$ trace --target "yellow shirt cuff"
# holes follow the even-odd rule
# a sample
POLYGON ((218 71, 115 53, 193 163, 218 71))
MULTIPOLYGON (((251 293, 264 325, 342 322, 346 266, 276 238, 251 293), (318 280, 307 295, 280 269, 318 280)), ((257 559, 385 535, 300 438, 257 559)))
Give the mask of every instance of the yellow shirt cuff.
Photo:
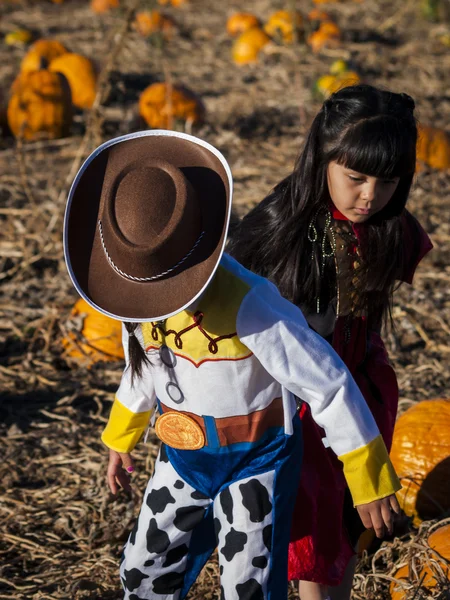
POLYGON ((354 505, 365 504, 388 496, 401 489, 401 485, 388 455, 383 439, 380 435, 364 446, 338 457, 344 464, 344 474, 352 496, 354 505))
POLYGON ((152 410, 138 413, 134 413, 122 404, 116 397, 112 407, 108 422, 102 434, 101 438, 104 444, 111 449, 121 453, 126 453, 131 452, 138 442, 149 422, 152 410))

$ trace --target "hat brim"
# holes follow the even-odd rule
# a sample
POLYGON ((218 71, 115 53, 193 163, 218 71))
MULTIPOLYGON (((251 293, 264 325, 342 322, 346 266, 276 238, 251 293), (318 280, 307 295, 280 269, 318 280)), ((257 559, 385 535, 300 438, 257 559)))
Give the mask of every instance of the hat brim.
POLYGON ((122 321, 139 322, 163 320, 185 309, 201 295, 212 279, 224 250, 230 216, 232 199, 232 178, 230 169, 223 155, 215 148, 203 140, 183 133, 161 130, 153 130, 131 134, 110 140, 98 148, 88 157, 75 178, 69 193, 64 222, 64 253, 69 274, 76 289, 85 300, 103 314, 122 321), (189 180, 196 191, 202 217, 202 229, 204 233, 200 243, 179 268, 159 279, 148 282, 138 282, 125 278, 112 268, 102 246, 98 231, 98 225, 103 179, 108 163, 109 150, 118 144, 132 161, 135 156, 152 156, 166 160, 178 167, 189 180))

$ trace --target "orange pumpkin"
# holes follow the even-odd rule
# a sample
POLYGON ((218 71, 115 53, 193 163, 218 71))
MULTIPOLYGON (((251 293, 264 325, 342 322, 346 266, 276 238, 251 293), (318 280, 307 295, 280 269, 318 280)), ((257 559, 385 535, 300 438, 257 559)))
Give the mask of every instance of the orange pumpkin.
POLYGON ((149 36, 155 33, 161 33, 165 39, 170 39, 174 35, 176 28, 175 21, 169 17, 162 15, 157 9, 152 11, 143 11, 136 14, 136 18, 134 24, 134 28, 143 36, 149 36))
POLYGON ((28 140, 47 138, 51 139, 63 137, 68 135, 72 121, 72 105, 70 88, 67 81, 63 75, 45 70, 22 73, 13 84, 12 93, 8 106, 7 113, 8 125, 15 136, 28 140))
POLYGON ((20 69, 22 73, 37 71, 43 68, 47 68, 50 63, 55 59, 67 53, 68 51, 65 46, 56 40, 40 39, 32 45, 22 61, 20 69))
POLYGON ((419 125, 418 132, 417 157, 418 163, 422 162, 431 167, 438 170, 448 170, 450 167, 450 135, 441 129, 429 126, 419 125))
POLYGON ((322 98, 327 98, 332 94, 345 87, 358 84, 360 81, 359 75, 354 71, 348 70, 340 73, 324 75, 316 81, 314 91, 317 91, 322 98))
POLYGON ((101 14, 107 12, 112 9, 119 7, 119 0, 91 0, 90 8, 94 13, 101 14))
POLYGON ((205 113, 204 105, 198 97, 191 91, 181 86, 176 85, 170 86, 165 83, 154 83, 145 89, 142 93, 139 100, 139 113, 148 125, 153 128, 172 128, 172 121, 181 121, 185 122, 190 121, 193 125, 203 121, 205 113))
POLYGON ((73 317, 82 317, 82 328, 79 334, 70 331, 67 337, 62 340, 62 344, 65 349, 67 356, 73 359, 80 364, 89 365, 99 361, 106 361, 110 362, 124 359, 124 354, 122 344, 122 332, 121 323, 102 314, 97 311, 81 298, 76 303, 71 312, 73 317))
POLYGON ((308 19, 311 21, 331 21, 329 14, 319 9, 315 8, 308 13, 308 19))
MULTIPOLYGON (((433 569, 431 562, 423 560, 417 570, 417 578, 415 573, 410 573, 409 565, 404 565, 395 571, 393 577, 397 580, 390 583, 390 592, 391 600, 404 600, 408 585, 415 585, 415 587, 420 583, 423 588, 431 589, 437 586, 438 581, 436 576, 438 569, 433 569)), ((431 549, 436 551, 438 555, 434 552, 427 552, 428 557, 438 563, 438 567, 445 573, 449 574, 450 548, 450 525, 448 524, 439 527, 430 534, 428 538, 428 545, 431 549)))
POLYGON ((228 34, 235 37, 248 30, 254 27, 259 27, 259 19, 255 15, 248 13, 234 13, 227 21, 227 26, 226 26, 228 34))
POLYGON ((161 5, 167 5, 169 4, 175 7, 177 7, 181 5, 186 3, 186 0, 158 0, 158 3, 161 5))
POLYGON ((403 487, 397 494, 400 504, 407 515, 412 517, 416 527, 422 520, 436 518, 444 511, 449 511, 450 505, 450 400, 436 399, 423 401, 414 405, 399 417, 395 426, 391 456, 392 461, 403 487))
POLYGON ((75 53, 66 53, 51 62, 49 67, 49 71, 62 73, 67 79, 71 89, 72 99, 73 104, 79 108, 84 109, 88 109, 92 107, 96 95, 97 85, 97 75, 92 61, 85 57, 75 53))
POLYGON ((302 15, 298 12, 284 10, 280 10, 271 15, 264 28, 265 32, 272 38, 280 37, 285 43, 292 43, 294 40, 294 31, 300 32, 303 27, 303 20, 302 15))
POLYGON ((341 37, 341 32, 337 24, 331 21, 324 21, 320 23, 319 28, 308 36, 307 42, 314 53, 319 53, 324 47, 337 47, 340 45, 341 37))
POLYGON ((235 63, 242 65, 258 61, 258 54, 264 46, 270 42, 269 36, 260 28, 254 27, 241 34, 235 41, 232 48, 232 57, 235 63))

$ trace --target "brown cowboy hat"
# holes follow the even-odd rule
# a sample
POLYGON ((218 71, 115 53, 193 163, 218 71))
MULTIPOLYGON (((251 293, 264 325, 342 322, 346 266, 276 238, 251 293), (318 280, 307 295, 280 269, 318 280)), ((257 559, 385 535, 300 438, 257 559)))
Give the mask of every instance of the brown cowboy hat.
POLYGON ((88 157, 75 178, 68 197, 64 226, 64 250, 67 267, 75 288, 85 300, 102 313, 123 321, 150 321, 164 319, 186 308, 199 297, 211 280, 223 253, 230 215, 232 196, 232 179, 229 166, 220 152, 209 144, 193 136, 165 130, 151 130, 118 137, 103 144, 88 157))

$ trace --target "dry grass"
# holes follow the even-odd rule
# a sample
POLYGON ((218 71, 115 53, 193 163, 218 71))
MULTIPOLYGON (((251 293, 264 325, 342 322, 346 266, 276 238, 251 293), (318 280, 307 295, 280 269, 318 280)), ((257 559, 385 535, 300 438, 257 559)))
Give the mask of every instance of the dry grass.
MULTIPOLYGON (((69 184, 84 157, 103 140, 140 127, 135 115, 138 93, 150 83, 168 76, 189 86, 203 98, 208 112, 208 122, 195 132, 221 149, 230 161, 236 183, 235 206, 241 214, 261 199, 291 168, 309 123, 319 107, 311 92, 313 82, 337 57, 352 58, 367 81, 412 94, 416 100, 421 121, 441 127, 449 123, 449 51, 437 40, 447 26, 427 23, 419 15, 416 1, 388 0, 341 3, 327 6, 346 32, 345 48, 314 56, 300 45, 294 47, 272 46, 258 65, 240 68, 232 64, 225 22, 228 15, 239 7, 237 0, 227 3, 195 0, 179 9, 167 9, 180 25, 180 34, 162 50, 139 37, 126 26, 131 14, 124 10, 102 16, 92 16, 86 0, 68 0, 59 6, 43 0, 33 2, 1 3, 0 34, 30 23, 40 37, 56 37, 72 49, 96 59, 104 75, 93 112, 77 114, 71 138, 51 142, 39 141, 21 146, 5 135, 0 140, 0 332, 1 437, 0 442, 0 513, 2 520, 0 598, 21 600, 66 599, 120 599, 117 571, 119 553, 139 507, 140 497, 157 451, 155 438, 136 452, 138 465, 133 495, 111 499, 104 482, 105 452, 99 440, 120 375, 121 365, 98 365, 89 370, 70 363, 62 354, 61 339, 69 326, 69 311, 76 298, 63 263, 61 232, 64 205, 69 184)), ((418 175, 410 206, 432 237, 435 249, 418 270, 414 288, 400 288, 394 314, 398 330, 387 338, 398 374, 401 391, 401 411, 418 400, 449 395, 450 349, 450 214, 448 202, 448 175, 425 170, 418 175)), ((390 578, 398 564, 425 556, 434 559, 425 542, 428 523, 418 531, 409 530, 401 537, 384 543, 375 554, 360 561, 353 595, 357 600, 387 598, 390 578)), ((1 46, 0 76, 4 95, 18 70, 24 48, 1 46)), ((218 598, 216 562, 210 561, 190 594, 191 600, 218 598)), ((278 0, 251 0, 244 7, 264 18, 284 4, 278 0)), ((449 599, 448 581, 442 572, 441 583, 428 597, 449 599)), ((426 598, 419 581, 411 584, 404 598, 426 598)), ((296 4, 306 11, 312 4, 306 0, 296 4)))

